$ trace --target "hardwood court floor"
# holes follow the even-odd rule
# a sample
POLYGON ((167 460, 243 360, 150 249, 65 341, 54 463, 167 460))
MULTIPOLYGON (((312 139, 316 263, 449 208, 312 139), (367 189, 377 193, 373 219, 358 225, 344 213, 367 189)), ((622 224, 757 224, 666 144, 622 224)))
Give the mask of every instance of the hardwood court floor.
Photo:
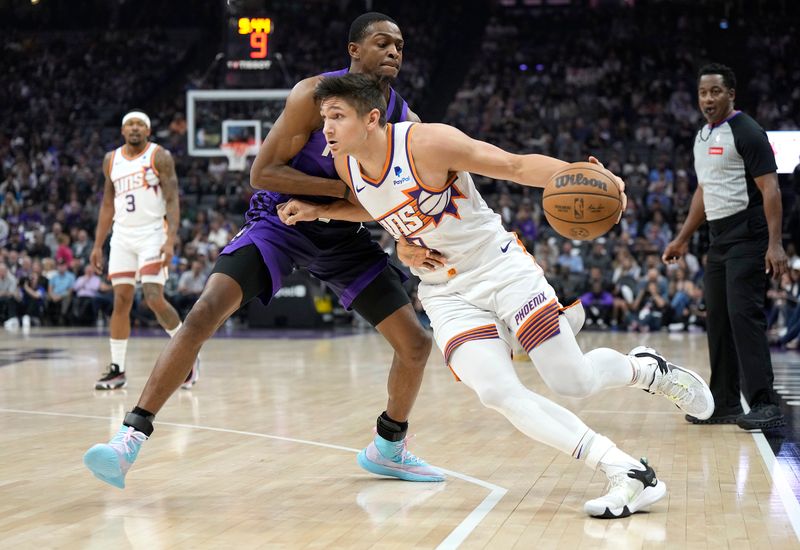
MULTIPOLYGON (((375 416, 383 410, 390 349, 374 332, 326 339, 215 338, 203 348, 201 379, 193 391, 179 391, 161 412, 154 437, 145 443, 123 491, 97 481, 85 470, 80 457, 91 444, 107 441, 136 400, 165 338, 132 338, 128 348, 129 388, 114 392, 94 392, 92 383, 107 361, 107 337, 93 331, 36 331, 27 334, 0 332, 0 548, 147 548, 454 548, 461 542, 461 548, 799 548, 789 517, 751 435, 733 426, 703 427, 688 425, 670 403, 637 390, 619 389, 585 400, 556 398, 631 454, 647 456, 669 488, 669 495, 648 513, 613 522, 584 517, 582 503, 602 493, 606 479, 574 460, 519 434, 501 415, 483 408, 470 390, 453 379, 436 349, 433 353, 412 420, 412 452, 452 472, 445 484, 415 484, 373 477, 356 466, 355 453, 370 441, 375 416)), ((585 350, 603 344, 625 351, 644 341, 656 346, 678 364, 694 365, 707 378, 706 337, 694 334, 674 336, 585 333, 579 336, 585 350)), ((529 362, 516 364, 526 384, 551 397, 529 362)))

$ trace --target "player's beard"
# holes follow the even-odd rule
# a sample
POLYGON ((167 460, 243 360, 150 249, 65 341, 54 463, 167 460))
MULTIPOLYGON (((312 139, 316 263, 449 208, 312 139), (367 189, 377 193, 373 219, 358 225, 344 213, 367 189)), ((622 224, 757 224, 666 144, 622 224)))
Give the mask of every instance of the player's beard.
POLYGON ((392 85, 395 80, 396 80, 397 76, 381 75, 378 78, 378 82, 381 88, 385 89, 392 85))

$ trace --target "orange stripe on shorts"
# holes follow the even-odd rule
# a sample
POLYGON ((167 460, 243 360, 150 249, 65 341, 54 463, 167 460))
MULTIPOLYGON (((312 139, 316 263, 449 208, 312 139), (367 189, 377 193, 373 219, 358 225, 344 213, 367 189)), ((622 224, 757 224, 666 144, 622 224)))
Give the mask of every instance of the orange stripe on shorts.
POLYGON ((517 332, 517 337, 521 345, 528 353, 543 342, 552 337, 560 333, 559 320, 559 306, 555 299, 553 299, 537 311, 527 320, 523 324, 517 332))
POLYGON ((449 340, 443 351, 445 358, 445 362, 449 365, 451 355, 459 346, 468 341, 473 340, 489 339, 500 338, 496 326, 494 323, 474 328, 458 334, 449 340))

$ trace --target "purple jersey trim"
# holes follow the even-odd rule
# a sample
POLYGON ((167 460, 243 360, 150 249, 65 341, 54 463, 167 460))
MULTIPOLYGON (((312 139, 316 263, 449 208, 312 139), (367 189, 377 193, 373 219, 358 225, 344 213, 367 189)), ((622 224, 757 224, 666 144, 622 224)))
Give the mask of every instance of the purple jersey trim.
POLYGON ((349 68, 344 68, 338 70, 326 72, 321 74, 320 76, 325 77, 335 77, 342 76, 349 73, 349 68))
POLYGON ((397 95, 396 94, 394 90, 390 87, 390 95, 389 100, 386 111, 387 115, 393 112, 395 105, 397 95))

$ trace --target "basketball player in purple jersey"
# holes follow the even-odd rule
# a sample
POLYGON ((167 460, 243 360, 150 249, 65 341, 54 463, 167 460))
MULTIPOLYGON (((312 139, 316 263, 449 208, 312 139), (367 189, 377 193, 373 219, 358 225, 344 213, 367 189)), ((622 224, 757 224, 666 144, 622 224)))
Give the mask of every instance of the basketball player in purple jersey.
MULTIPOLYGON (((251 185, 259 190, 252 198, 244 226, 222 252, 201 295, 173 340, 162 352, 135 408, 126 416, 122 427, 109 444, 96 444, 84 455, 84 462, 97 478, 123 489, 125 475, 138 454, 142 442, 152 434, 154 417, 186 378, 203 343, 240 307, 257 296, 266 304, 281 286, 281 280, 297 267, 305 268, 336 291, 343 306, 356 310, 384 336, 396 351, 388 379, 389 398, 386 410, 377 418, 377 434, 371 444, 359 454, 358 463, 370 472, 411 481, 444 481, 443 473, 407 451, 405 442, 410 412, 418 393, 431 346, 431 336, 421 327, 402 285, 402 273, 388 262, 388 257, 359 222, 317 221, 288 226, 280 221, 276 210, 294 195, 310 202, 327 203, 347 197, 350 188, 338 178, 322 129, 320 110, 314 99, 314 89, 323 77, 347 74, 348 68, 299 81, 287 99, 285 109, 273 125, 251 169, 251 185)), ((385 15, 372 12, 356 18, 350 28, 348 50, 351 60, 349 72, 369 74, 379 79, 387 101, 389 121, 420 120, 389 84, 397 77, 402 61, 403 38, 397 23, 385 15)), ((419 255, 420 248, 409 249, 409 255, 419 255)), ((432 250, 426 261, 435 261, 432 250)))

